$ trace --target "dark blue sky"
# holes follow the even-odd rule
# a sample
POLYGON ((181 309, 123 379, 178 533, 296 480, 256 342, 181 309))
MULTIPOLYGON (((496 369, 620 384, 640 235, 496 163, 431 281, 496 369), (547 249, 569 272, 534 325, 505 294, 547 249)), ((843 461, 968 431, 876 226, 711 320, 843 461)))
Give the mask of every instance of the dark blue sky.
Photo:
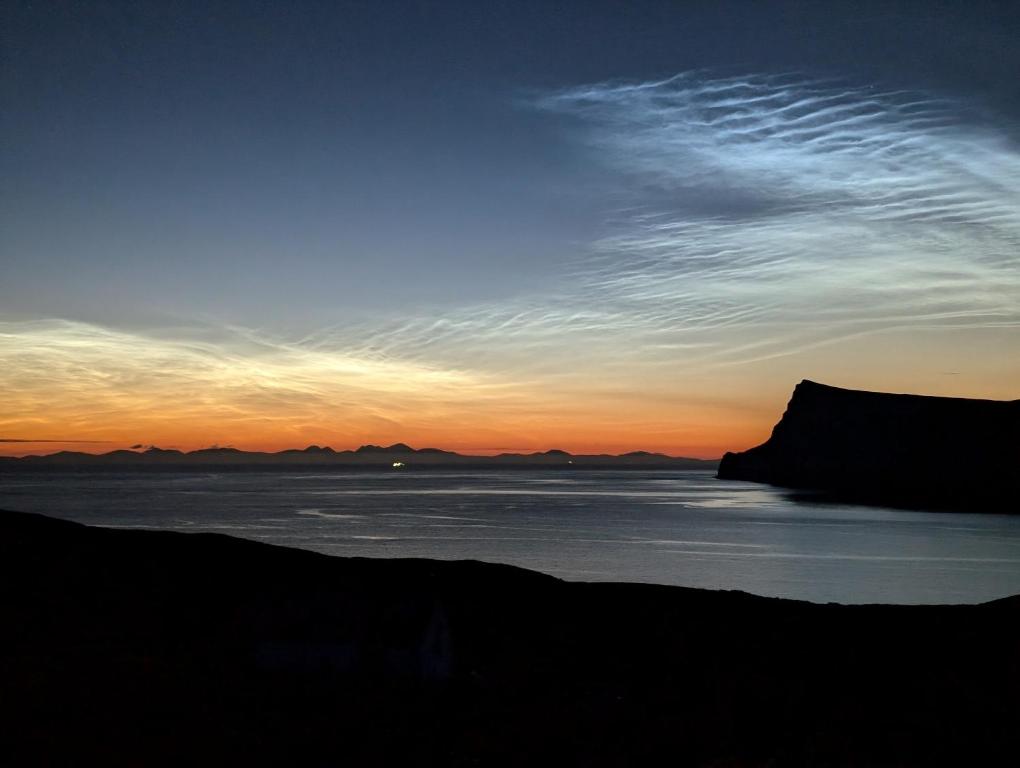
POLYGON ((566 139, 564 123, 520 106, 534 92, 610 80, 644 81, 704 67, 723 74, 803 72, 913 88, 936 88, 1012 119, 1019 104, 1018 4, 959 3, 379 2, 324 3, 7 3, 3 26, 4 264, 0 300, 7 312, 80 317, 109 323, 144 322, 150 313, 203 314, 249 323, 272 307, 282 322, 320 310, 332 317, 337 304, 360 309, 485 299, 532 290, 582 252, 622 201, 591 158, 566 139))

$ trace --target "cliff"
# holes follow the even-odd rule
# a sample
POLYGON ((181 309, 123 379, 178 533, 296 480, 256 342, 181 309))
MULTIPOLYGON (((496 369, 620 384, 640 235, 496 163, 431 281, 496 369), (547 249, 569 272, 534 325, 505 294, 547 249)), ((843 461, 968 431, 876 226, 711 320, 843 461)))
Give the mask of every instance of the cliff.
POLYGON ((686 766, 841 765, 1010 765, 1020 751, 1016 692, 1020 689, 1020 597, 974 606, 855 606, 823 605, 655 585, 570 583, 517 568, 482 563, 335 558, 216 535, 92 528, 34 515, 0 512, 0 568, 4 629, 0 636, 0 763, 7 765, 669 765, 686 766))
POLYGON ((803 380, 795 389, 787 409, 767 442, 742 453, 726 453, 720 464, 717 477, 827 492, 835 497, 872 503, 969 511, 1019 511, 1015 504, 1020 454, 1020 401, 998 401, 869 392, 843 389, 803 380))

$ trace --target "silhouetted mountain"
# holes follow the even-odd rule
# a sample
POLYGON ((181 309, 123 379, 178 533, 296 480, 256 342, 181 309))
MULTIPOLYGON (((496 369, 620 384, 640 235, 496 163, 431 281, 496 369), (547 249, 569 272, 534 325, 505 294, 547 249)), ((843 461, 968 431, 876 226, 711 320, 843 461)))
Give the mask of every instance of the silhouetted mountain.
POLYGON ((184 455, 182 451, 175 449, 162 449, 155 446, 152 446, 143 452, 148 455, 168 457, 173 456, 179 456, 184 455))
POLYGON ((0 470, 45 470, 66 469, 76 471, 92 469, 151 469, 198 468, 208 466, 227 469, 233 468, 285 466, 289 468, 312 467, 391 467, 395 461, 407 468, 539 468, 604 469, 608 468, 679 469, 714 469, 717 462, 640 452, 634 452, 620 456, 596 455, 573 455, 558 449, 530 454, 502 454, 498 456, 470 456, 434 448, 414 449, 403 442, 388 446, 364 445, 354 450, 336 451, 329 447, 309 446, 303 449, 288 449, 273 453, 244 451, 234 448, 212 447, 189 452, 151 448, 147 450, 118 450, 100 454, 64 451, 44 456, 0 457, 0 470))
POLYGON ((103 454, 103 456, 112 461, 126 459, 131 460, 138 455, 135 451, 124 449, 116 450, 103 454))
POLYGON ((321 447, 317 445, 311 445, 303 449, 287 449, 279 451, 276 455, 280 456, 285 455, 299 455, 317 454, 324 455, 335 454, 336 452, 330 446, 321 447))
POLYGON ((1017 700, 1020 680, 1020 597, 974 606, 839 606, 652 585, 571 583, 517 568, 482 563, 336 558, 215 535, 92 528, 35 515, 0 513, 0 578, 3 606, 0 762, 6 765, 377 765, 976 766, 1013 764, 1020 751, 1017 700))
POLYGON ((413 453, 414 449, 403 443, 396 443, 388 447, 384 447, 373 445, 363 445, 356 449, 356 453, 413 453))
POLYGON ((1020 469, 1020 401, 997 401, 869 392, 843 389, 803 380, 796 388, 785 413, 767 442, 742 453, 727 453, 720 463, 718 476, 826 492, 837 498, 889 505, 981 511, 990 510, 1017 512, 1016 498, 1020 469))

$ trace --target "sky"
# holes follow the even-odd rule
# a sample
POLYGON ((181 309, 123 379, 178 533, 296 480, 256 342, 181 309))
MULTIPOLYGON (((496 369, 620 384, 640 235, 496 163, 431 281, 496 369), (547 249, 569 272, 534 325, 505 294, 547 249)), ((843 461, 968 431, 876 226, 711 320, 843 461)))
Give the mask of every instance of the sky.
POLYGON ((342 448, 400 441, 476 453, 562 449, 580 453, 643 450, 711 458, 764 441, 800 379, 863 389, 1002 399, 1020 398, 1020 5, 1012 2, 335 2, 12 3, 0 25, 0 454, 110 449, 139 444, 191 449, 216 445, 272 450, 317 443, 342 448))

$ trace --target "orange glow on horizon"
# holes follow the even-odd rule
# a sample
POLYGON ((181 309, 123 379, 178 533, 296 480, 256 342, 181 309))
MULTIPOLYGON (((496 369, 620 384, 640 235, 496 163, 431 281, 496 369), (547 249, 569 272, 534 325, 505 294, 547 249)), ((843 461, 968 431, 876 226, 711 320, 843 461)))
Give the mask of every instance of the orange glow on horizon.
POLYGON ((503 453, 528 453, 559 449, 576 455, 619 454, 640 450, 690 458, 717 459, 727 450, 741 450, 763 442, 771 430, 773 422, 758 424, 730 424, 726 430, 702 427, 703 431, 678 428, 635 433, 624 428, 612 429, 597 424, 584 428, 543 430, 532 427, 525 429, 498 422, 481 423, 469 432, 452 428, 432 429, 411 427, 384 432, 328 432, 321 427, 262 432, 231 425, 202 424, 190 431, 187 425, 155 424, 148 421, 135 425, 124 423, 102 432, 90 432, 88 440, 62 442, 41 437, 36 441, 0 443, 0 456, 42 455, 66 450, 98 454, 139 445, 188 451, 217 446, 256 452, 273 452, 316 445, 342 451, 368 444, 385 446, 400 442, 415 448, 438 448, 466 455, 488 456, 503 453))
POLYGON ((50 453, 64 449, 98 453, 139 445, 192 450, 218 445, 253 451, 275 451, 317 444, 339 450, 401 442, 416 448, 431 447, 475 455, 560 449, 576 454, 618 454, 636 450, 708 459, 763 443, 782 415, 794 385, 803 377, 848 388, 1013 400, 1020 375, 1020 360, 1000 355, 1010 329, 853 337, 843 342, 735 366, 652 361, 638 367, 622 356, 568 362, 559 369, 500 371, 498 367, 471 368, 240 336, 216 343, 151 337, 65 321, 22 323, 6 334, 0 325, 0 390, 5 394, 0 420, 0 456, 50 453), (946 359, 949 347, 969 356, 967 360, 946 359), (968 374, 947 376, 940 372, 951 366, 968 374), (14 439, 93 442, 10 442, 14 439))

